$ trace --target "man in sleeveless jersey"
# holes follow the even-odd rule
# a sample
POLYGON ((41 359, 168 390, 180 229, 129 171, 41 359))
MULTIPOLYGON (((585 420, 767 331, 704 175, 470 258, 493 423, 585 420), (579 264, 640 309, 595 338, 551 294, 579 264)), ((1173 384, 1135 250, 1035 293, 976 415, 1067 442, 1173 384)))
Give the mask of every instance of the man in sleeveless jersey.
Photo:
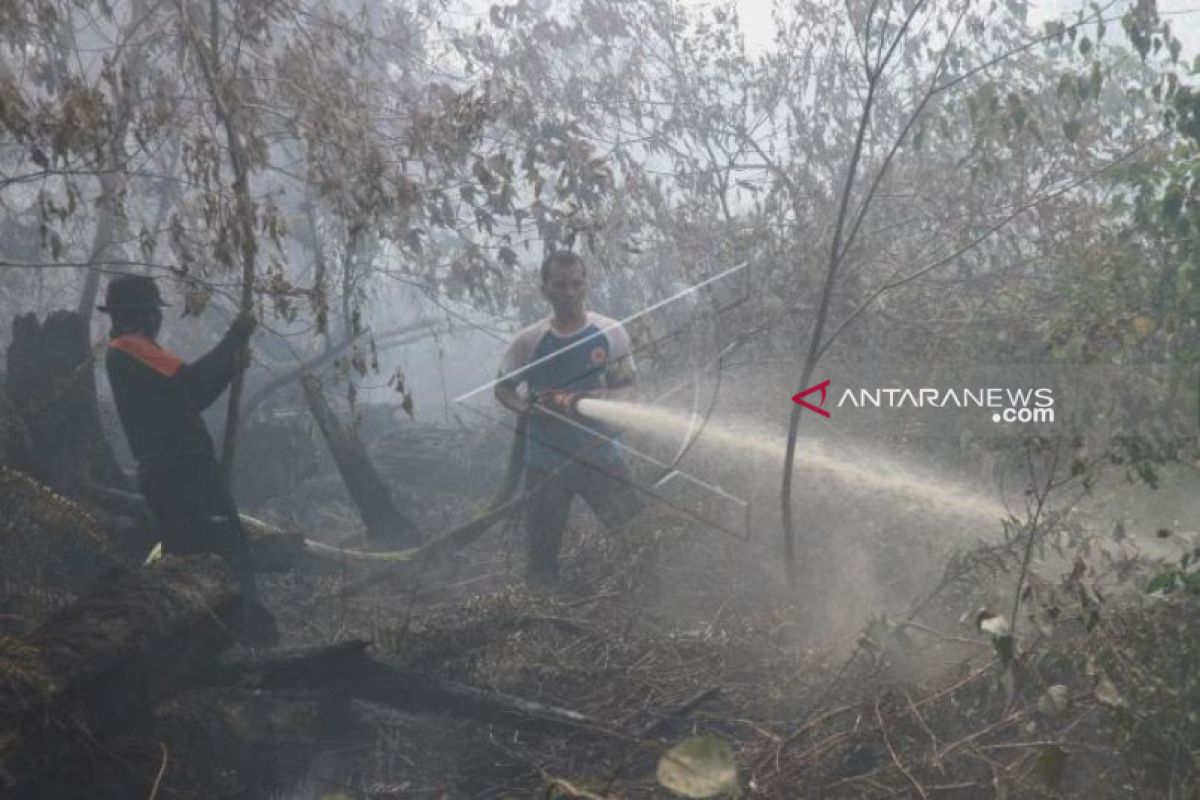
POLYGON ((584 309, 587 289, 585 264, 577 254, 558 250, 546 256, 541 268, 541 290, 553 309, 552 316, 519 332, 503 358, 495 394, 498 401, 517 414, 530 414, 525 455, 526 484, 531 494, 526 510, 528 549, 527 579, 532 583, 551 583, 557 578, 559 553, 572 499, 579 494, 610 532, 624 526, 642 507, 613 429, 575 414, 576 402, 585 397, 619 399, 628 395, 636 376, 628 333, 617 321, 584 309))

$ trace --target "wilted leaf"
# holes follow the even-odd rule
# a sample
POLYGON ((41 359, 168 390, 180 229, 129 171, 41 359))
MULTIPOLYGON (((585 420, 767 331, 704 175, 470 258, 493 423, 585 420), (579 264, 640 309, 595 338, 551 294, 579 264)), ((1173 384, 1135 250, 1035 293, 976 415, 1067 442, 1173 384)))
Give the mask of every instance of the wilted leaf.
POLYGON ((1095 696, 1102 703, 1113 708, 1121 708, 1125 707, 1125 701, 1116 686, 1106 674, 1100 672, 1100 677, 1095 690, 1095 696))
POLYGON ((181 315, 185 317, 201 315, 211 300, 211 290, 205 285, 198 283, 190 283, 184 295, 184 306, 181 315))
POLYGON ((148 229, 142 227, 138 235, 138 243, 139 249, 143 257, 148 260, 152 257, 156 248, 156 238, 148 229))
POLYGON ((1056 684, 1048 687, 1039 699, 1037 705, 1038 711, 1048 716, 1054 716, 1060 714, 1066 710, 1069 704, 1069 691, 1067 687, 1061 684, 1056 684))
POLYGON ((711 735, 704 735, 690 738, 672 748, 660 758, 657 770, 657 780, 662 786, 679 795, 690 798, 710 798, 722 794, 740 795, 733 753, 728 743, 719 737, 711 735))
POLYGON ((985 612, 981 612, 977 619, 977 623, 980 631, 995 636, 1006 636, 1009 632, 1009 624, 1007 620, 1003 615, 993 614, 989 616, 985 612))
POLYGON ((1144 338, 1154 331, 1157 325, 1153 318, 1143 315, 1137 315, 1131 321, 1131 327, 1138 338, 1144 338))
POLYGON ((402 369, 398 367, 389 379, 388 383, 395 391, 401 395, 401 407, 410 418, 414 418, 414 405, 411 392, 406 383, 406 378, 402 369))
POLYGON ((1049 745, 1040 751, 1037 760, 1037 766, 1039 774, 1043 781, 1049 788, 1056 789, 1061 783, 1065 769, 1068 753, 1057 745, 1049 745))
POLYGON ((422 239, 421 238, 425 231, 416 228, 412 228, 405 235, 405 245, 415 253, 419 255, 423 253, 422 239))

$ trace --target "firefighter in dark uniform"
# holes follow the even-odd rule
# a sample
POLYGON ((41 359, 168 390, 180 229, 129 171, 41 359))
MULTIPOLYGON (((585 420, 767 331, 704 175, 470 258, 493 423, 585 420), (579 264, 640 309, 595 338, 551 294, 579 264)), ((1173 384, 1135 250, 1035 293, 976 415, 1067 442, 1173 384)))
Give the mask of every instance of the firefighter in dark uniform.
MULTIPOLYGON (((240 313, 220 342, 211 351, 189 364, 155 342, 163 320, 161 308, 166 306, 153 279, 141 276, 120 276, 109 281, 104 305, 96 307, 111 316, 112 327, 106 355, 106 369, 123 429, 137 462, 139 487, 159 525, 163 554, 215 553, 227 560, 246 595, 257 598, 245 533, 223 469, 216 459, 213 442, 200 414, 230 385, 240 355, 257 323, 252 314, 240 313)), ((277 638, 273 620, 254 602, 246 605, 259 609, 241 621, 251 629, 241 631, 263 644, 277 638)))

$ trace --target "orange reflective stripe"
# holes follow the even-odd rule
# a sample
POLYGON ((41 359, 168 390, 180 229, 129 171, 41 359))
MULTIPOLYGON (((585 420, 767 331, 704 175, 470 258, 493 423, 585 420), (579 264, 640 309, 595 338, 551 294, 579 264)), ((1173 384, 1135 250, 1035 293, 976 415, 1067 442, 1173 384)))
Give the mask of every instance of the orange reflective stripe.
POLYGON ((182 366, 184 362, 174 354, 162 348, 144 336, 137 334, 128 334, 109 341, 109 346, 123 351, 166 377, 173 377, 182 366))

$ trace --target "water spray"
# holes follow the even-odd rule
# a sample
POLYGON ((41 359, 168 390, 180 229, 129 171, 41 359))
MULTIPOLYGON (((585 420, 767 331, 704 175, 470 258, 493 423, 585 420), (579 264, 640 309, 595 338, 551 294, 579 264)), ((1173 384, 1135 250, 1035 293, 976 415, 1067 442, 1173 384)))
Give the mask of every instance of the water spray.
MULTIPOLYGON (((1006 510, 995 500, 932 479, 912 477, 912 467, 895 463, 883 457, 873 456, 868 463, 844 454, 830 453, 821 441, 809 440, 795 453, 798 465, 821 472, 852 488, 868 487, 920 501, 938 511, 993 521, 1007 516, 1006 510)), ((690 433, 692 423, 688 415, 665 408, 623 401, 583 398, 574 407, 580 416, 649 436, 677 441, 690 433)), ((700 441, 729 453, 750 453, 782 463, 785 455, 785 442, 781 436, 777 438, 735 430, 710 422, 700 436, 700 441)))

